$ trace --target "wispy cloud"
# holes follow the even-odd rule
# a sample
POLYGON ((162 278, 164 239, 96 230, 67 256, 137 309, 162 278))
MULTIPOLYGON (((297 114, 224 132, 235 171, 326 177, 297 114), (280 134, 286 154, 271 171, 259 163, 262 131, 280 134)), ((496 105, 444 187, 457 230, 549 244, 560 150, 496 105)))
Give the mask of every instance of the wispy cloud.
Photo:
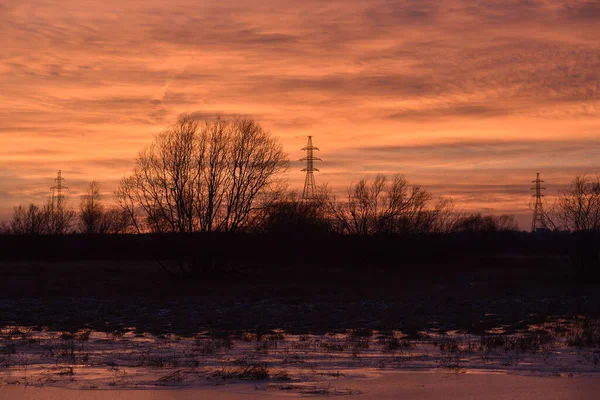
MULTIPOLYGON (((462 0, 383 0, 335 1, 238 0, 206 1, 176 0, 120 1, 30 0, 0 4, 0 140, 0 169, 9 186, 0 188, 0 210, 7 210, 46 183, 40 177, 53 175, 60 167, 75 180, 72 187, 91 179, 105 180, 107 189, 127 171, 128 163, 152 137, 181 115, 210 118, 235 114, 254 115, 280 139, 294 160, 309 133, 322 150, 322 170, 317 179, 342 187, 362 176, 379 172, 402 172, 444 194, 453 194, 470 206, 517 212, 528 199, 509 189, 539 169, 565 184, 573 171, 598 172, 600 120, 600 26, 598 1, 496 0, 477 2, 462 0), (498 190, 486 200, 476 186, 493 179, 498 190)), ((302 185, 301 165, 289 172, 292 185, 302 185)))

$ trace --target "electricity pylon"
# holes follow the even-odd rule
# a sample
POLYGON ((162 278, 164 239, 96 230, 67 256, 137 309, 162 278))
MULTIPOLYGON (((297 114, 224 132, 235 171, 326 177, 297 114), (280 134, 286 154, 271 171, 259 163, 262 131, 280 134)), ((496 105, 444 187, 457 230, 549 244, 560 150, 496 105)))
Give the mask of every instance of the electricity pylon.
POLYGON ((316 199, 316 187, 313 172, 319 170, 313 166, 314 161, 321 161, 321 158, 314 157, 313 150, 320 150, 312 145, 312 136, 308 136, 308 143, 306 147, 301 149, 306 152, 306 156, 299 161, 306 161, 307 165, 302 171, 306 173, 305 183, 302 198, 305 201, 312 201, 316 199))
POLYGON ((545 197, 541 192, 542 190, 546 190, 546 188, 540 185, 545 182, 540 179, 540 174, 538 171, 536 179, 537 180, 531 181, 537 185, 530 190, 535 190, 535 194, 533 196, 535 200, 534 201, 532 225, 531 229, 533 233, 539 229, 547 229, 542 203, 542 197, 545 197))
POLYGON ((57 174, 57 178, 53 180, 57 182, 55 186, 51 187, 52 195, 52 205, 58 209, 62 209, 63 204, 64 200, 64 196, 62 192, 64 190, 68 190, 68 187, 64 186, 63 183, 64 179, 61 174, 61 170, 59 170, 57 174))

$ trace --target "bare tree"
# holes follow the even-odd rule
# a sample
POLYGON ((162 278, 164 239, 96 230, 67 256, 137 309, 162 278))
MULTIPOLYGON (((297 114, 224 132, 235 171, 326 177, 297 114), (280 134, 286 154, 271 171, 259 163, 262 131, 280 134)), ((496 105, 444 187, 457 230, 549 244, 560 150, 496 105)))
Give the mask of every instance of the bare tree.
POLYGON ((69 233, 75 217, 75 212, 68 208, 68 204, 64 200, 58 204, 54 201, 50 199, 42 208, 32 203, 26 208, 20 205, 14 208, 12 219, 9 224, 11 233, 16 234, 26 234, 30 235, 47 234, 59 235, 69 233))
POLYGON ((48 220, 47 233, 58 235, 69 233, 72 229, 73 224, 76 218, 76 212, 70 209, 68 199, 63 199, 59 202, 52 198, 48 202, 44 207, 43 210, 47 215, 48 220))
POLYGON ((445 229, 446 222, 450 219, 453 206, 451 201, 447 199, 440 199, 434 200, 430 192, 418 185, 410 185, 403 175, 396 174, 390 179, 379 173, 372 182, 364 179, 349 187, 347 191, 347 202, 339 202, 326 188, 320 192, 329 213, 339 231, 344 233, 361 235, 430 232, 445 229))
POLYGON ((128 233, 132 231, 132 219, 127 209, 121 208, 106 208, 102 200, 100 192, 100 186, 98 182, 92 181, 89 185, 86 193, 81 196, 79 220, 79 226, 80 232, 90 234, 115 234, 128 233))
POLYGON ((546 217, 547 222, 556 229, 575 231, 596 231, 600 230, 600 177, 592 179, 585 175, 577 175, 571 182, 568 188, 561 191, 558 196, 555 203, 550 207, 546 217))
POLYGON ((81 196, 80 205, 79 224, 81 233, 105 233, 106 228, 104 218, 104 205, 101 200, 100 195, 100 187, 97 181, 91 181, 85 194, 81 196))
POLYGON ((148 230, 144 223, 144 219, 141 215, 141 208, 138 204, 135 177, 131 176, 122 179, 118 187, 113 196, 116 203, 120 206, 122 218, 128 221, 128 226, 136 233, 141 233, 148 230))
POLYGON ((106 228, 106 233, 111 234, 129 234, 137 232, 135 225, 127 211, 117 207, 115 208, 111 208, 104 212, 104 218, 106 228))
POLYGON ((454 221, 450 230, 453 232, 469 232, 473 233, 518 231, 518 226, 513 216, 504 214, 499 216, 475 214, 470 214, 461 216, 454 221))
POLYGON ((285 191, 277 193, 274 201, 268 203, 264 213, 257 220, 256 231, 277 234, 294 234, 304 236, 310 234, 323 234, 331 231, 330 222, 326 214, 325 203, 318 196, 316 200, 308 202, 302 200, 300 195, 294 191, 285 191))
POLYGON ((48 233, 48 222, 49 216, 47 211, 32 203, 27 207, 19 206, 14 208, 12 219, 10 223, 10 229, 13 234, 22 235, 36 235, 48 233))
POLYGON ((260 200, 277 181, 278 175, 288 166, 281 144, 251 118, 220 119, 202 122, 189 118, 183 118, 157 136, 155 142, 139 154, 133 175, 122 180, 119 188, 115 193, 115 198, 125 212, 135 220, 137 229, 157 232, 239 231, 249 225, 253 216, 264 204, 260 200))
POLYGON ((435 201, 426 211, 419 214, 420 218, 418 220, 415 231, 423 233, 445 233, 450 232, 456 221, 461 215, 455 211, 454 201, 450 198, 444 197, 438 197, 435 201))

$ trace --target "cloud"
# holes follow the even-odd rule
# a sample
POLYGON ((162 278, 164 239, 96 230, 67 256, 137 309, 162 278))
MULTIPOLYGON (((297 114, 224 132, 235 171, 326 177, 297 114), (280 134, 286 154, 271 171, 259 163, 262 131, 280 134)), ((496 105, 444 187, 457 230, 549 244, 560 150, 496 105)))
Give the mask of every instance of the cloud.
POLYGON ((579 1, 567 2, 565 5, 565 9, 568 16, 578 21, 582 21, 582 20, 591 22, 596 23, 598 18, 600 18, 600 4, 595 1, 583 0, 585 1, 579 1))
MULTIPOLYGON (((171 0, 81 2, 73 0, 34 0, 0 5, 0 101, 1 171, 15 171, 9 182, 22 195, 34 192, 30 183, 42 185, 40 177, 62 167, 82 183, 96 178, 112 185, 129 169, 128 162, 159 132, 183 114, 209 119, 216 115, 252 115, 281 140, 293 160, 298 159, 307 135, 312 135, 323 151, 320 178, 341 187, 365 174, 404 172, 418 181, 460 196, 465 205, 506 210, 519 209, 510 185, 540 169, 564 183, 575 170, 596 170, 600 127, 600 25, 596 24, 600 11, 597 1, 495 0, 476 2, 464 0, 359 0, 355 1, 227 0, 216 2, 171 0), (500 192, 483 199, 481 184, 492 179, 500 192)), ((11 209, 15 196, 0 192, 0 209, 11 209)), ((303 175, 295 165, 289 175, 293 185, 302 186, 303 175)))
POLYGON ((219 118, 225 119, 238 117, 241 114, 225 112, 217 110, 213 111, 207 111, 209 110, 203 111, 199 110, 187 113, 179 115, 182 117, 189 117, 195 119, 204 121, 209 120, 213 120, 219 118))
POLYGON ((426 122, 433 119, 456 118, 480 118, 504 116, 510 115, 518 111, 518 109, 503 108, 496 106, 489 106, 481 104, 449 104, 447 105, 428 108, 406 109, 397 111, 387 116, 388 119, 411 120, 426 122))
POLYGON ((600 139, 582 140, 563 140, 535 141, 524 139, 519 141, 483 140, 455 141, 432 144, 388 146, 375 146, 352 148, 355 151, 368 154, 372 157, 377 158, 389 156, 395 157, 408 156, 428 157, 434 155, 463 158, 468 157, 497 156, 502 159, 506 159, 512 156, 536 156, 545 157, 549 155, 564 156, 569 160, 575 160, 578 153, 587 152, 591 149, 600 149, 600 139))

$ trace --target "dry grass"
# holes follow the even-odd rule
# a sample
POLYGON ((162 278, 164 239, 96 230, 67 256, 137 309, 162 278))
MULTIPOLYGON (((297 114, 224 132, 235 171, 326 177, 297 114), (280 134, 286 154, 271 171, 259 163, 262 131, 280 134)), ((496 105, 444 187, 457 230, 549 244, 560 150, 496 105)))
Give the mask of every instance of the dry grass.
POLYGON ((268 368, 264 365, 252 365, 247 367, 241 368, 224 368, 220 370, 214 372, 212 376, 215 378, 226 379, 254 380, 264 380, 269 379, 270 376, 268 368))

